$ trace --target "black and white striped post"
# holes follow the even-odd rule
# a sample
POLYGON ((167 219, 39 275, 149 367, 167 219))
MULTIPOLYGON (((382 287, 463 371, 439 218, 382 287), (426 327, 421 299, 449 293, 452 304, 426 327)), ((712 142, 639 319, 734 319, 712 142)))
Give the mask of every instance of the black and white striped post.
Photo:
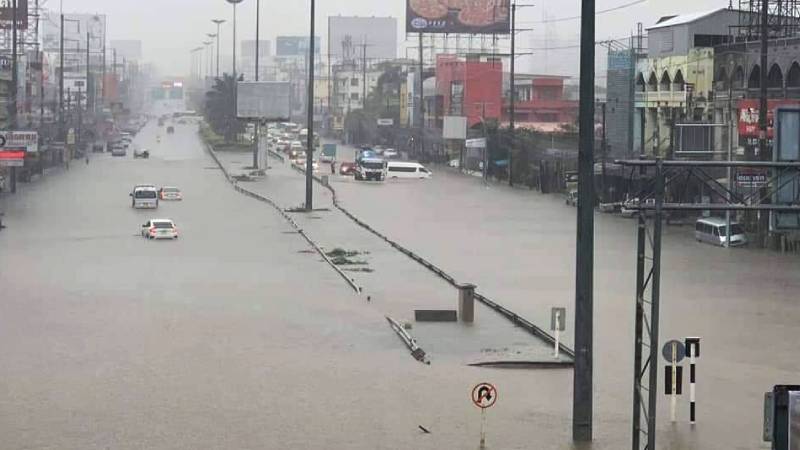
POLYGON ((688 358, 689 356, 690 370, 690 383, 689 388, 690 392, 690 424, 695 426, 696 420, 696 391, 695 393, 696 385, 696 360, 700 355, 700 337, 687 337, 685 340, 685 345, 688 358))

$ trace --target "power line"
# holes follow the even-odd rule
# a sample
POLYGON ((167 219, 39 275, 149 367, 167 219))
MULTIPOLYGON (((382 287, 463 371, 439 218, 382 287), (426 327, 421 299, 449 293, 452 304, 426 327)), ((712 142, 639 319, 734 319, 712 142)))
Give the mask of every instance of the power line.
MULTIPOLYGON (((550 19, 546 19, 538 21, 520 22, 525 25, 532 24, 537 24, 554 23, 581 19, 581 15, 565 17, 560 18, 550 19)), ((596 12, 595 16, 623 9, 640 4, 650 1, 648 0, 634 0, 634 1, 614 7, 602 10, 596 12)))

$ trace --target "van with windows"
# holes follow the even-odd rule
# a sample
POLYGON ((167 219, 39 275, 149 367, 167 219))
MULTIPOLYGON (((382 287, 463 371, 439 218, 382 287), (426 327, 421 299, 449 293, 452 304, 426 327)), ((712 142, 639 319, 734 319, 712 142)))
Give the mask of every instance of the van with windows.
MULTIPOLYGON (((721 218, 710 217, 708 218, 702 218, 697 220, 695 226, 695 237, 697 241, 704 242, 719 246, 727 246, 727 237, 726 220, 721 218)), ((731 221, 731 227, 730 246, 739 246, 746 245, 748 242, 744 228, 741 224, 731 221)))
POLYGON ((158 192, 155 186, 137 186, 130 195, 132 199, 132 207, 136 209, 155 209, 159 207, 158 192))
POLYGON ((429 170, 419 163, 413 162, 409 162, 387 161, 387 178, 414 178, 419 179, 430 178, 432 174, 430 170, 429 170))

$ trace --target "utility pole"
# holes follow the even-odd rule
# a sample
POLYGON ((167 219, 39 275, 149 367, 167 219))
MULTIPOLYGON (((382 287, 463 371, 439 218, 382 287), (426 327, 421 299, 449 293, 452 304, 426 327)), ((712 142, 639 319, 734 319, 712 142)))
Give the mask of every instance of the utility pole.
MULTIPOLYGON (((575 359, 573 375, 573 440, 577 442, 591 441, 593 432, 593 277, 594 243, 594 184, 593 180, 594 160, 595 42, 595 0, 581 0, 580 94, 579 107, 579 170, 576 257, 575 344, 575 359)), ((651 361, 652 366, 656 366, 656 361, 651 361)), ((649 412, 654 416, 655 410, 649 412)))
POLYGON ((64 15, 62 10, 60 14, 60 27, 59 64, 60 68, 59 79, 59 98, 58 102, 59 108, 60 138, 65 140, 64 117, 64 15))
POLYGON ((516 22, 516 11, 517 5, 514 1, 511 6, 511 45, 510 68, 510 116, 509 120, 510 146, 508 154, 508 180, 509 186, 513 186, 513 156, 515 145, 515 60, 516 54, 515 50, 516 22))
POLYGON ((601 103, 602 113, 602 136, 601 140, 602 150, 602 159, 601 163, 602 171, 602 185, 603 201, 608 202, 607 169, 607 154, 608 150, 606 132, 606 113, 607 105, 606 101, 601 103))
MULTIPOLYGON (((18 113, 17 109, 18 93, 18 66, 17 43, 17 23, 18 17, 17 4, 17 0, 12 0, 12 76, 11 107, 10 126, 12 130, 16 130, 18 125, 18 113)), ((16 167, 11 167, 10 174, 10 189, 11 193, 16 193, 17 187, 17 172, 16 167)))
POLYGON ((760 83, 759 130, 759 160, 768 161, 767 149, 768 129, 768 97, 767 93, 768 79, 767 81, 768 73, 767 67, 768 63, 768 42, 769 0, 761 0, 761 18, 760 16, 761 36, 760 73, 760 83))
POLYGON ((216 24, 217 28, 216 39, 216 78, 220 78, 220 27, 222 23, 227 22, 223 19, 212 19, 212 22, 216 24))
POLYGON ((425 125, 424 120, 424 96, 423 89, 424 85, 423 80, 424 77, 423 72, 423 33, 419 33, 419 63, 418 72, 419 78, 418 82, 419 96, 418 98, 419 102, 417 109, 419 118, 418 117, 419 129, 419 148, 420 154, 423 154, 425 150, 424 145, 424 129, 425 125))
POLYGON ((307 212, 313 211, 313 160, 314 150, 313 145, 314 141, 313 122, 314 77, 315 25, 315 0, 311 0, 310 7, 310 25, 309 48, 308 77, 307 121, 307 127, 308 131, 307 136, 306 159, 306 189, 305 208, 307 212))
MULTIPOLYGON (((255 55, 255 81, 259 82, 259 55, 260 33, 260 0, 256 0, 256 32, 255 55)), ((258 170, 259 138, 259 131, 260 119, 256 119, 254 130, 254 140, 253 163, 254 170, 258 170)))
MULTIPOLYGON (((86 87, 86 103, 87 115, 89 111, 90 92, 89 90, 91 82, 90 73, 90 34, 88 31, 86 34, 86 87)), ((94 88, 91 89, 94 91, 94 88)), ((91 96, 94 97, 94 95, 91 96)))
POLYGON ((363 84, 362 105, 362 109, 366 110, 367 104, 367 52, 366 54, 367 47, 367 43, 366 36, 364 36, 364 40, 362 43, 362 80, 363 84))

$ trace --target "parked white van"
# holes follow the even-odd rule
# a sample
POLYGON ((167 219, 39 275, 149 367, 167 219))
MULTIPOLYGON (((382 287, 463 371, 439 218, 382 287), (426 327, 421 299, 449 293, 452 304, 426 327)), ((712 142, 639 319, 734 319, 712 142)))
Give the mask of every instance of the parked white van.
POLYGON ((387 164, 387 178, 413 178, 422 179, 431 177, 432 173, 421 164, 414 162, 407 162, 389 161, 387 164))
MULTIPOLYGON (((726 220, 720 218, 711 217, 698 219, 695 226, 695 237, 697 241, 710 243, 714 245, 723 246, 727 244, 726 220)), ((731 246, 747 245, 748 241, 743 226, 736 222, 731 222, 731 233, 730 240, 731 246)))

